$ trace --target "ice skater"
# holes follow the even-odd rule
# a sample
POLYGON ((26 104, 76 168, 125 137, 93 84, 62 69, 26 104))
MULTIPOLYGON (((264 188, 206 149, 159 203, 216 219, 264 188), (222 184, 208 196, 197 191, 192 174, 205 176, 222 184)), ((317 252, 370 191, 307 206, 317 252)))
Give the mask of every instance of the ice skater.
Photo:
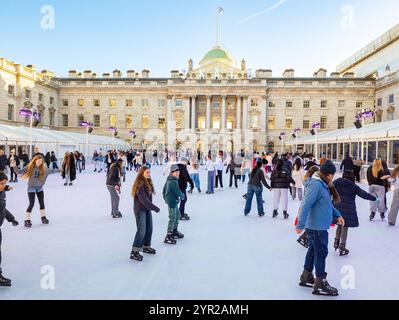
POLYGON ((62 177, 64 180, 64 186, 72 186, 73 182, 76 178, 76 167, 73 154, 67 151, 65 154, 64 159, 62 165, 61 173, 62 177))
POLYGON ((106 185, 111 197, 111 206, 112 210, 111 215, 114 219, 122 218, 122 214, 119 210, 119 205, 121 189, 121 182, 120 178, 122 173, 122 166, 123 160, 119 159, 114 163, 112 163, 108 170, 107 175, 106 185))
POLYGON ((367 171, 367 179, 369 186, 369 193, 376 196, 377 200, 370 202, 370 218, 369 216, 370 221, 374 220, 377 209, 380 213, 381 219, 384 220, 385 218, 386 207, 385 200, 385 182, 390 176, 384 174, 382 163, 380 159, 374 159, 372 166, 369 167, 367 171))
POLYGON ((291 182, 295 187, 295 182, 292 178, 290 173, 284 169, 284 162, 280 158, 277 162, 276 167, 273 171, 271 175, 271 187, 274 191, 274 203, 273 218, 276 218, 278 215, 278 210, 280 205, 280 201, 282 202, 283 214, 284 219, 289 219, 288 208, 288 193, 291 182))
POLYGON ((206 194, 214 194, 215 179, 216 165, 212 160, 212 156, 208 154, 208 158, 205 167, 206 172, 207 170, 207 189, 206 194))

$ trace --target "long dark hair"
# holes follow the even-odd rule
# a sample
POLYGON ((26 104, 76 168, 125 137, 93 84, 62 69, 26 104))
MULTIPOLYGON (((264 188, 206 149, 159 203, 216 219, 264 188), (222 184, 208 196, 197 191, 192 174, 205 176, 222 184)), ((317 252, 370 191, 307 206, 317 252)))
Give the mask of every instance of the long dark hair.
POLYGON ((144 176, 144 172, 150 169, 144 165, 140 170, 132 187, 132 191, 131 193, 134 198, 138 191, 143 185, 148 194, 153 194, 154 192, 154 186, 152 180, 153 179, 146 179, 144 176))
POLYGON ((261 161, 257 161, 256 164, 251 173, 251 178, 253 178, 256 174, 258 170, 262 167, 262 163, 261 161))
POLYGON ((302 165, 301 159, 299 158, 298 157, 295 161, 294 165, 294 169, 297 171, 299 171, 301 169, 302 165))

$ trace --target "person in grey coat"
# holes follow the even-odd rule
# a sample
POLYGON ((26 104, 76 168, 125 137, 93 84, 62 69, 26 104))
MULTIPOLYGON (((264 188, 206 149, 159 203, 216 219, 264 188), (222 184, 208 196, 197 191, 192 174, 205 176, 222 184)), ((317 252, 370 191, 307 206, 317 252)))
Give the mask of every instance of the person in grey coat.
POLYGON ((6 278, 2 275, 1 262, 2 257, 1 254, 1 248, 2 236, 1 227, 3 224, 4 220, 6 220, 14 226, 18 226, 18 222, 15 218, 6 208, 6 196, 5 192, 13 189, 7 186, 8 178, 4 172, 0 172, 0 287, 11 287, 11 280, 6 278))
POLYGON ((111 197, 111 204, 112 210, 111 215, 114 219, 123 217, 119 210, 119 205, 120 197, 119 195, 121 191, 121 181, 120 177, 121 177, 122 166, 123 160, 118 158, 117 162, 111 164, 107 172, 107 176, 106 185, 111 197))

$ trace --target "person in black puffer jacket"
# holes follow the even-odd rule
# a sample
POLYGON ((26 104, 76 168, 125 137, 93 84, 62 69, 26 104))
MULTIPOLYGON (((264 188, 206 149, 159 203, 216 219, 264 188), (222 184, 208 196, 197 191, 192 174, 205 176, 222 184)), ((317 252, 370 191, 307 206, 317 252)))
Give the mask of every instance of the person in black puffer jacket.
POLYGON ((0 171, 5 171, 6 168, 8 164, 8 159, 4 152, 4 150, 0 150, 0 171))
POLYGON ((180 191, 184 194, 184 199, 181 200, 179 208, 180 216, 180 220, 190 220, 190 219, 189 215, 185 213, 185 208, 187 200, 187 190, 188 184, 190 184, 190 188, 189 193, 192 193, 194 188, 194 183, 190 176, 187 169, 188 159, 184 157, 182 157, 180 162, 178 163, 177 164, 180 172, 179 179, 179 187, 180 191))
POLYGON ((288 192, 291 183, 295 186, 295 182, 292 178, 289 172, 284 169, 284 164, 283 160, 279 159, 276 164, 276 167, 271 176, 271 187, 274 191, 274 205, 273 218, 276 218, 278 215, 278 211, 281 200, 282 202, 284 219, 288 219, 289 217, 287 212, 288 208, 288 192))
POLYGON ((111 214, 113 218, 122 218, 122 215, 119 210, 119 203, 120 197, 119 197, 121 186, 121 182, 120 178, 122 169, 122 164, 123 160, 118 158, 117 162, 110 165, 107 175, 106 185, 111 197, 112 214, 111 214))
POLYGON ((348 228, 355 228, 359 226, 359 222, 357 214, 356 203, 356 195, 366 200, 375 201, 377 198, 365 191, 355 184, 355 176, 352 170, 348 170, 343 173, 343 177, 336 180, 333 183, 340 196, 341 201, 337 204, 335 204, 335 208, 341 213, 345 221, 345 226, 338 225, 334 246, 335 250, 339 250, 340 256, 348 255, 350 251, 346 249, 348 228))

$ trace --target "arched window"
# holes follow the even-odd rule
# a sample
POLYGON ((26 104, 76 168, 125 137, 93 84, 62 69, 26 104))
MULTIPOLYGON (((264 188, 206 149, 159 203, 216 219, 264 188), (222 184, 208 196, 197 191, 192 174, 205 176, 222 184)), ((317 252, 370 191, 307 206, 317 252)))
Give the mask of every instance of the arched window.
POLYGON ((274 153, 274 142, 269 142, 268 145, 268 153, 274 153))

